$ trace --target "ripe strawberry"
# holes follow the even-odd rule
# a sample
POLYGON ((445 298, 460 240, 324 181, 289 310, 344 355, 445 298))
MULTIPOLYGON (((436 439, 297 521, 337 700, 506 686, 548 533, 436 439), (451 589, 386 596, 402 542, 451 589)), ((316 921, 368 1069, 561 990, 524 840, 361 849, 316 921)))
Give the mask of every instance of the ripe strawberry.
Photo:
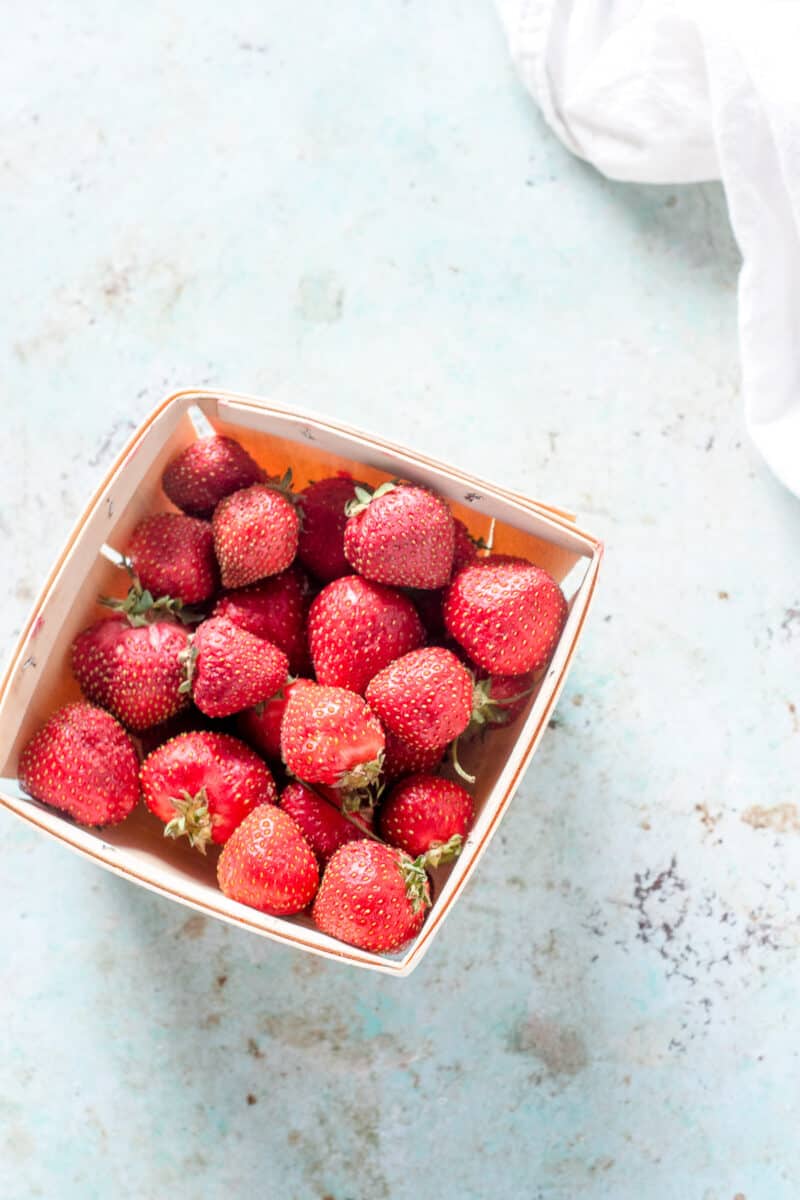
POLYGON ((344 546, 346 558, 357 572, 367 578, 385 584, 418 588, 441 588, 450 580, 453 559, 455 534, 452 514, 443 499, 427 489, 409 484, 385 483, 372 493, 360 486, 356 491, 356 500, 346 508, 349 518, 345 531, 344 546))
POLYGON ((491 675, 477 667, 475 671, 476 683, 473 696, 473 711, 470 726, 476 728, 483 726, 490 728, 510 724, 521 714, 535 686, 535 672, 531 671, 520 675, 491 675))
POLYGON ((298 546, 298 557, 305 567, 324 583, 350 573, 351 569, 344 555, 344 530, 348 519, 345 510, 346 504, 355 498, 355 486, 365 486, 357 483, 350 476, 341 475, 322 479, 307 486, 298 497, 302 513, 302 523, 298 546))
POLYGON ((308 621, 309 648, 317 679, 321 684, 346 688, 362 693, 372 676, 396 658, 423 644, 425 638, 423 626, 411 601, 400 593, 354 575, 348 575, 332 582, 323 589, 310 606, 308 621))
POLYGON ((451 570, 451 578, 463 567, 477 558, 478 545, 484 544, 474 541, 465 524, 459 518, 454 518, 454 553, 451 570))
POLYGON ((334 805, 322 798, 305 784, 295 782, 288 785, 281 796, 280 805, 295 821, 320 862, 326 863, 337 849, 347 842, 361 838, 363 834, 353 823, 340 813, 334 805))
POLYGON ((237 720, 237 731, 266 758, 281 761, 281 724, 288 700, 294 689, 299 689, 314 684, 311 680, 300 678, 289 681, 267 700, 239 714, 237 720))
POLYGON ((139 799, 138 758, 133 741, 119 723, 104 710, 83 702, 77 702, 62 707, 54 713, 25 746, 19 761, 19 781, 23 790, 36 799, 68 814, 80 825, 103 826, 118 824, 132 812, 139 799))
POLYGON ((228 897, 263 912, 274 915, 286 915, 300 912, 311 902, 318 888, 319 870, 316 857, 297 824, 287 813, 276 807, 264 806, 248 816, 236 830, 226 844, 219 859, 217 872, 220 889, 228 897))
POLYGON ((404 780, 395 787, 381 806, 379 817, 379 831, 386 841, 410 854, 414 858, 425 856, 425 865, 434 867, 458 857, 473 819, 473 801, 469 793, 455 782, 429 774, 416 774, 404 780))
POLYGON ((225 717, 241 711, 272 696, 288 678, 288 661, 286 655, 271 643, 240 628, 226 617, 211 617, 200 624, 194 634, 190 653, 188 686, 197 709, 211 717, 225 717))
POLYGON ((275 487, 257 484, 236 492, 222 500, 214 511, 212 523, 215 550, 220 567, 223 587, 239 588, 283 571, 291 565, 297 551, 299 520, 294 506, 284 493, 275 487))
POLYGON ((136 526, 129 541, 127 554, 142 587, 157 597, 168 596, 181 601, 185 605, 201 604, 214 594, 218 583, 218 570, 214 550, 211 523, 181 514, 171 513, 160 513, 143 520, 136 526))
POLYGON ((162 487, 168 498, 184 512, 197 517, 210 517, 219 501, 230 494, 264 480, 265 473, 238 442, 226 437, 213 436, 197 440, 182 451, 169 463, 162 476, 162 487))
POLYGON ((147 808, 165 824, 164 835, 175 838, 186 835, 193 846, 205 853, 207 843, 223 844, 256 806, 277 804, 277 790, 269 769, 256 753, 235 737, 218 732, 196 731, 181 734, 160 746, 145 759, 140 774, 142 792, 147 808))
POLYGON ((168 719, 189 703, 188 697, 180 691, 184 670, 179 656, 188 648, 188 633, 183 627, 168 620, 156 620, 145 626, 133 627, 123 615, 100 620, 78 635, 72 644, 72 670, 86 697, 106 708, 130 729, 141 730, 168 719))
POLYGON ((471 674, 452 652, 442 647, 426 647, 414 651, 396 660, 374 677, 366 689, 367 702, 387 729, 410 744, 423 748, 442 747, 458 737, 468 726, 472 710, 473 680, 471 674))
POLYGON ((440 764, 447 746, 436 746, 425 748, 413 746, 386 729, 385 734, 385 751, 382 776, 384 783, 389 783, 409 774, 432 771, 440 764))
POLYGON ((417 934, 423 925, 426 907, 430 904, 429 884, 423 865, 407 856, 404 852, 371 840, 360 840, 347 843, 334 854, 327 866, 311 914, 316 925, 321 931, 346 943, 377 953, 397 950, 417 934))
POLYGON ((497 555, 477 560, 459 572, 446 591, 443 608, 446 629, 467 652, 474 662, 486 670, 498 674, 520 674, 543 667, 552 655, 566 620, 567 608, 565 599, 557 583, 546 571, 519 557, 497 555))
POLYGON ((216 617, 226 617, 239 627, 274 644, 288 656, 290 670, 294 673, 301 672, 309 665, 305 629, 308 582, 302 571, 295 566, 285 571, 250 587, 222 594, 211 614, 216 617))
POLYGON ((281 730, 282 757, 287 768, 302 781, 336 787, 346 792, 355 792, 375 782, 379 776, 384 750, 384 735, 380 724, 360 696, 341 688, 311 685, 300 689, 293 689, 285 709, 281 730))

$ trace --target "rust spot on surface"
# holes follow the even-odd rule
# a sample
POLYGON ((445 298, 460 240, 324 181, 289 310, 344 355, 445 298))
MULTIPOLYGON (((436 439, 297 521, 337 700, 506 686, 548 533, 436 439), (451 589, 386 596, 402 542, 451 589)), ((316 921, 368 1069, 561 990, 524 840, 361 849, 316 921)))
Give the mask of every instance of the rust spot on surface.
POLYGON ((246 1101, 248 1106, 254 1106, 257 1102, 257 1097, 252 1093, 248 1093, 246 1097, 246 1101))
POLYGON ((247 1051, 250 1056, 257 1059, 264 1059, 264 1053, 255 1039, 250 1036, 247 1043, 247 1051))
POLYGON ((187 919, 181 928, 180 933, 183 936, 193 940, 197 939, 203 936, 207 924, 207 920, 204 916, 197 914, 187 919))
POLYGON ((800 832, 800 812, 796 803, 786 802, 769 808, 756 805, 751 807, 742 814, 742 821, 750 825, 755 829, 769 829, 775 832, 786 833, 793 833, 800 832))
POLYGON ((710 812, 705 802, 695 804, 695 810, 700 817, 701 822, 708 832, 713 832, 716 828, 717 823, 720 819, 721 813, 714 815, 710 812))

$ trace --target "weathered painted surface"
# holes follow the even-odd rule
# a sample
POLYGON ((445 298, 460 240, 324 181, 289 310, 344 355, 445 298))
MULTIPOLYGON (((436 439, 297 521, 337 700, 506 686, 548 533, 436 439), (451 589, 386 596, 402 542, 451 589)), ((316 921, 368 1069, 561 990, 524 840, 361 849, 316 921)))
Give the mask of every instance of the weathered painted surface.
POLYGON ((85 497, 135 423, 170 388, 199 382, 276 395, 326 411, 578 511, 609 543, 601 598, 556 721, 478 875, 415 976, 399 982, 321 963, 211 923, 97 871, 2 816, 0 1194, 17 1199, 279 1194, 293 1200, 409 1200, 423 1192, 474 1200, 796 1200, 800 910, 798 505, 764 471, 743 437, 735 342, 736 257, 718 190, 621 187, 604 182, 554 144, 516 84, 489 4, 269 4, 124 5, 94 2, 74 6, 36 3, 7 9, 1 200, 5 472, 0 518, 5 559, 1 643, 8 649, 38 585, 85 497))

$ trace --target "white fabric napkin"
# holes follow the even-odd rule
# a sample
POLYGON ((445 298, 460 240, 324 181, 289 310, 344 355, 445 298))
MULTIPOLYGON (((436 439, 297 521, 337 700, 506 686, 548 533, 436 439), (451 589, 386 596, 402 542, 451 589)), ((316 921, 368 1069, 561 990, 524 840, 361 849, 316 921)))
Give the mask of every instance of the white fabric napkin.
POLYGON ((518 70, 552 128, 569 149, 614 179, 655 183, 683 183, 720 178, 725 188, 733 229, 744 259, 739 284, 739 321, 743 391, 750 434, 773 471, 800 496, 800 0, 548 0, 497 0, 518 70))

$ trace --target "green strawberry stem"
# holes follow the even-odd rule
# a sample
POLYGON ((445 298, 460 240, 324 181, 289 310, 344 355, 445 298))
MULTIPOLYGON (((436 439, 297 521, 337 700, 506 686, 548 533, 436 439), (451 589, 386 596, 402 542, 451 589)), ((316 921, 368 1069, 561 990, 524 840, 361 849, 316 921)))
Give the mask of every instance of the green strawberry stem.
POLYGON ((212 840, 212 824, 205 787, 201 788, 193 798, 185 789, 181 794, 181 798, 170 797, 170 801, 175 809, 176 815, 164 828, 164 837, 176 838, 186 836, 192 846, 205 854, 207 844, 212 840))
POLYGON ((391 480, 383 483, 373 491, 362 485, 355 485, 355 498, 347 502, 345 506, 345 514, 349 517, 357 515, 365 510, 373 500, 377 499, 395 489, 399 484, 400 480, 391 480))
POLYGON ((294 504, 297 505, 299 499, 292 490, 293 484, 293 479, 292 468, 288 467, 283 476, 268 476, 265 481, 265 485, 275 491, 277 491, 294 504))
POLYGON ((364 838, 370 839, 381 844, 386 844, 381 838, 366 826, 354 819, 362 809, 355 809, 347 810, 344 806, 344 799, 341 808, 314 785, 303 782, 304 786, 323 802, 328 805, 342 816, 361 833, 364 838))
POLYGON ((425 855, 412 860, 404 857, 398 858, 398 866, 404 881, 408 898, 411 903, 413 912, 417 913, 423 905, 429 907, 431 903, 427 888, 427 876, 425 866, 425 855))
POLYGON ((383 786, 380 781, 384 755, 381 750, 376 758, 366 763, 361 763, 341 775, 336 785, 342 796, 342 807, 347 812, 354 812, 364 808, 373 808, 379 800, 383 790, 383 786))
POLYGON ((476 777, 468 773, 462 766, 458 757, 458 737, 450 745, 450 750, 449 750, 451 762, 454 769, 461 779, 468 783, 475 784, 476 777))
POLYGON ((491 678, 478 681, 474 684, 473 695, 473 707, 470 722, 471 730, 489 723, 502 724, 506 722, 508 718, 507 710, 518 701, 531 694, 535 689, 535 684, 515 695, 504 699, 497 699, 491 696, 491 678))
POLYGON ((459 834, 455 834, 445 843, 434 843, 422 857, 426 866, 432 868, 454 861, 460 854, 463 848, 463 837, 459 834))
POLYGON ((97 600, 102 605, 127 616, 129 623, 134 627, 146 626, 161 614, 168 614, 174 616, 183 624, 195 623, 203 619, 203 614, 197 610, 184 606, 182 601, 166 596, 155 598, 149 590, 143 588, 130 559, 124 556, 120 565, 126 570, 132 581, 127 596, 123 600, 100 595, 97 600))

